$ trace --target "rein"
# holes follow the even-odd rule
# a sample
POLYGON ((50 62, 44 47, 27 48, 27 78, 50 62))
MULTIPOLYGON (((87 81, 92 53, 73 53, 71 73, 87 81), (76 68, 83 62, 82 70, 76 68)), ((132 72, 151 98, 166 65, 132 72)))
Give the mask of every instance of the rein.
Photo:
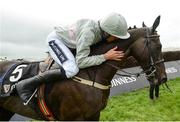
POLYGON ((108 65, 126 74, 121 74, 116 72, 116 74, 120 76, 133 77, 138 77, 145 73, 146 72, 142 71, 138 73, 131 73, 124 70, 112 64, 107 62, 107 66, 108 65))

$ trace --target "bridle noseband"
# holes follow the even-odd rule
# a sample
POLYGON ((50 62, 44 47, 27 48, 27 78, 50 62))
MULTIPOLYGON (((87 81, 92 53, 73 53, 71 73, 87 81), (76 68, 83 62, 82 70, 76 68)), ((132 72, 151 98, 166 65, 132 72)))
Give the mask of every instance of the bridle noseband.
MULTIPOLYGON (((149 28, 144 28, 146 29, 145 32, 146 30, 146 35, 145 39, 146 43, 144 48, 148 47, 146 48, 148 48, 148 52, 150 60, 150 65, 148 66, 149 68, 143 72, 147 73, 146 74, 147 79, 148 78, 152 76, 155 76, 156 69, 156 65, 163 63, 164 63, 164 59, 163 58, 157 61, 154 61, 152 54, 152 52, 150 51, 152 51, 149 45, 150 41, 150 39, 158 38, 161 36, 159 35, 154 35, 150 34, 151 32, 149 28)), ((143 52, 144 54, 144 51, 143 52)))

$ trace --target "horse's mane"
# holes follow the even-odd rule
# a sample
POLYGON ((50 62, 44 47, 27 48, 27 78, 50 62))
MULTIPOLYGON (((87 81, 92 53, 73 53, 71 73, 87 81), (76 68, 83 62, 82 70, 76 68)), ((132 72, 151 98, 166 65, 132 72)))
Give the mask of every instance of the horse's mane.
POLYGON ((137 29, 136 25, 135 24, 132 28, 131 25, 128 29, 128 30, 137 29))
POLYGON ((122 50, 125 51, 131 43, 135 41, 139 36, 140 38, 140 34, 142 37, 145 33, 145 27, 139 28, 138 29, 135 25, 134 28, 128 29, 128 31, 130 34, 131 35, 129 39, 119 39, 113 42, 107 43, 109 42, 103 41, 101 41, 91 46, 91 54, 89 55, 95 55, 102 54, 106 52, 110 49, 111 49, 116 46, 118 45, 118 46, 122 48, 118 50, 122 50))

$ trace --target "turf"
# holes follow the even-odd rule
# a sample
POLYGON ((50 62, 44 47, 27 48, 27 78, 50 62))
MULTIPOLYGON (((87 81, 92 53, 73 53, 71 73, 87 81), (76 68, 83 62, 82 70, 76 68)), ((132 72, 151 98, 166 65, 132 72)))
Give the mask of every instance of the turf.
POLYGON ((173 93, 170 93, 167 89, 163 89, 162 85, 160 88, 160 97, 157 99, 153 101, 149 99, 149 88, 144 88, 137 91, 132 92, 118 95, 118 96, 111 97, 108 102, 107 106, 101 113, 101 115, 100 120, 105 121, 148 121, 166 121, 164 120, 171 121, 176 121, 180 120, 180 78, 178 78, 173 80, 169 80, 168 83, 169 87, 172 89, 173 93))

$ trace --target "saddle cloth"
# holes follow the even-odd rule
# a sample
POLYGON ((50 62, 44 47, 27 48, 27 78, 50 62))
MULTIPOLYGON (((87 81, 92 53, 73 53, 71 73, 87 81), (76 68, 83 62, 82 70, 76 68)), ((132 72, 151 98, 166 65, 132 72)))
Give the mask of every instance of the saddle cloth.
POLYGON ((6 71, 0 76, 0 97, 3 97, 10 96, 11 93, 13 93, 15 86, 15 84, 24 79, 32 77, 38 74, 39 68, 39 62, 18 62, 14 64, 6 71))

